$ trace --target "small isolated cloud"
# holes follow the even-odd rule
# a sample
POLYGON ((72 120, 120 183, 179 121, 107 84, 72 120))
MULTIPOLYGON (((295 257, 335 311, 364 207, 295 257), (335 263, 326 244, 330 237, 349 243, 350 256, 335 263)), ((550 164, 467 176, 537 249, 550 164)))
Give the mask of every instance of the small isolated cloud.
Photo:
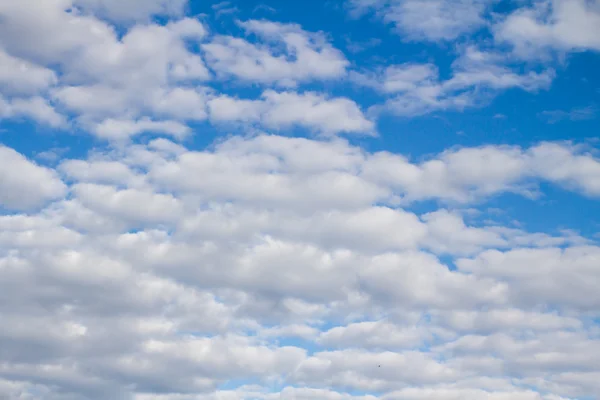
POLYGON ((47 162, 53 163, 59 160, 70 148, 62 147, 60 148, 52 148, 45 151, 40 152, 35 155, 35 158, 47 162))
POLYGON ((211 6, 216 16, 219 17, 224 15, 228 15, 237 13, 239 10, 237 7, 232 5, 231 2, 227 1, 222 1, 211 6))
POLYGON ((346 48, 352 53, 359 53, 369 49, 374 48, 378 46, 382 43, 381 39, 377 38, 372 38, 368 40, 364 41, 353 41, 347 38, 346 39, 346 48))
POLYGON ((588 107, 575 108, 567 111, 563 110, 548 110, 540 112, 537 116, 545 121, 550 124, 554 124, 561 121, 565 120, 574 121, 578 121, 591 120, 596 118, 597 114, 597 108, 594 106, 586 106, 588 107))

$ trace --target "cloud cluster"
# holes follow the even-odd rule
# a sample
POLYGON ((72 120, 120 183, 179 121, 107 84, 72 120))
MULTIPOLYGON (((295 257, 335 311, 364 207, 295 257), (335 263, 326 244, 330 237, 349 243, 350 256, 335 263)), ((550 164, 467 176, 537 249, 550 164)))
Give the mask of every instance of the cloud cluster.
MULTIPOLYGON (((124 141, 145 132, 167 134, 180 139, 189 134, 189 124, 200 122, 251 122, 265 129, 293 129, 300 126, 321 134, 357 133, 372 134, 380 110, 407 117, 439 111, 458 110, 485 105, 498 93, 514 88, 532 92, 548 88, 554 77, 553 68, 546 66, 522 68, 515 64, 514 54, 533 54, 550 47, 567 51, 596 48, 587 41, 577 44, 580 36, 573 36, 573 45, 563 46, 542 35, 526 37, 527 32, 546 31, 541 28, 524 29, 520 25, 534 24, 530 19, 544 7, 556 14, 554 26, 571 28, 574 14, 580 13, 593 20, 596 8, 583 4, 558 1, 551 5, 539 1, 533 9, 518 9, 493 26, 495 42, 513 45, 514 55, 509 55, 494 47, 471 45, 460 47, 449 78, 441 78, 436 64, 407 62, 368 71, 354 68, 344 54, 334 47, 325 33, 306 31, 297 24, 258 20, 236 21, 244 37, 210 31, 206 23, 184 16, 185 1, 122 2, 79 0, 45 2, 38 6, 39 0, 0 5, 0 15, 4 22, 0 28, 0 62, 5 66, 0 74, 0 118, 30 118, 55 128, 84 130, 110 141, 124 141), (383 99, 367 118, 355 100, 348 97, 334 97, 303 90, 301 86, 318 82, 342 82, 347 80, 376 89, 383 99), (265 87, 260 98, 241 99, 220 91, 221 84, 258 85, 265 87), (153 16, 172 17, 165 25, 152 21, 153 16)), ((459 3, 443 1, 355 1, 349 3, 354 12, 374 8, 397 24, 403 35, 412 40, 453 40, 475 28, 485 26, 484 14, 494 2, 468 0, 459 3)))
MULTIPOLYGON (((382 110, 406 117, 483 106, 503 90, 518 89, 532 94, 551 86, 555 73, 549 58, 575 51, 597 50, 598 1, 538 0, 490 18, 497 4, 487 0, 352 0, 348 4, 354 15, 373 11, 411 46, 422 40, 429 46, 455 46, 447 70, 432 61, 403 60, 365 67, 338 50, 327 33, 290 23, 254 19, 234 20, 232 32, 188 14, 186 0, 0 0, 0 118, 14 134, 21 121, 40 123, 52 133, 92 134, 92 147, 39 149, 36 142, 0 148, 0 399, 57 400, 104 399, 147 400, 327 399, 336 400, 568 400, 600 397, 599 331, 600 247, 594 238, 570 229, 533 231, 487 208, 486 201, 506 196, 528 202, 555 192, 597 200, 600 196, 600 158, 592 146, 547 140, 525 145, 484 144, 450 148, 425 156, 409 156, 356 143, 378 135, 377 117, 382 110), (204 148, 192 139, 206 127, 242 134, 219 137, 204 148), (489 36, 482 41, 466 39, 473 32, 489 36), (355 143, 342 134, 362 135, 355 143)), ((551 121, 593 118, 592 108, 541 113, 551 121)), ((222 20, 241 10, 226 2, 210 7, 222 20)))
POLYGON ((349 76, 356 84, 373 88, 388 98, 384 104, 376 107, 404 117, 423 115, 440 110, 462 110, 472 107, 481 107, 489 103, 493 96, 504 90, 516 88, 529 92, 535 92, 550 87, 555 74, 551 68, 538 71, 531 70, 525 73, 514 72, 508 64, 508 59, 502 53, 483 51, 470 45, 464 49, 463 54, 452 63, 453 76, 446 80, 440 79, 438 68, 432 63, 423 64, 409 63, 388 66, 374 73, 360 73, 354 72, 349 76))
POLYGON ((189 133, 188 123, 203 121, 252 121, 269 128, 289 128, 300 125, 324 134, 373 133, 373 122, 369 121, 355 102, 346 98, 328 98, 320 94, 265 91, 262 99, 236 100, 221 94, 209 84, 233 77, 238 80, 290 88, 310 81, 344 78, 349 63, 344 55, 330 44, 324 34, 308 32, 296 25, 254 20, 238 23, 246 32, 259 38, 262 43, 225 35, 211 35, 206 25, 196 19, 182 17, 163 24, 152 22, 131 25, 131 21, 145 20, 153 15, 181 15, 185 2, 146 2, 82 1, 53 1, 38 5, 38 0, 0 5, 0 16, 4 21, 0 29, 0 61, 5 67, 0 74, 0 118, 27 117, 48 125, 65 129, 82 128, 104 139, 122 141, 145 132, 162 133, 181 138, 189 133), (123 33, 102 17, 129 24, 123 33), (334 121, 333 115, 341 115, 348 118, 334 121))
MULTIPOLYGON (((402 116, 418 116, 437 111, 458 110, 487 105, 494 96, 508 89, 517 88, 530 92, 549 88, 555 76, 553 67, 555 58, 564 59, 569 53, 600 50, 600 3, 595 0, 538 0, 517 5, 510 11, 499 12, 494 9, 498 2, 493 0, 464 0, 458 1, 436 0, 347 0, 346 5, 351 17, 357 18, 372 13, 384 22, 393 24, 396 32, 404 41, 434 43, 442 47, 451 42, 459 56, 451 64, 452 76, 448 79, 440 79, 438 67, 431 63, 417 64, 413 62, 386 66, 365 72, 350 71, 350 79, 356 83, 374 88, 388 97, 384 105, 375 107, 402 116)), ((550 121, 556 119, 549 114, 550 121)))
POLYGON ((414 200, 429 197, 467 201, 517 188, 522 180, 545 179, 596 197, 599 160, 568 145, 542 144, 528 149, 487 147, 455 150, 417 164, 392 153, 370 153, 339 139, 324 141, 264 135, 251 138, 233 137, 206 151, 192 151, 164 139, 91 154, 89 159, 62 160, 55 171, 38 165, 5 147, 2 152, 31 171, 29 181, 13 180, 3 194, 26 190, 30 205, 9 197, 1 197, 3 207, 34 210, 29 214, 1 215, 0 313, 8 328, 1 332, 3 395, 48 398, 259 398, 405 399, 414 398, 567 399, 600 391, 590 376, 598 367, 590 349, 600 346, 585 315, 596 309, 598 247, 587 239, 567 233, 554 236, 495 225, 469 224, 460 213, 444 209, 421 215, 396 207, 397 197, 414 200), (555 162, 561 154, 564 171, 571 165, 589 165, 588 172, 556 175, 544 163, 548 156, 555 162), (234 389, 219 389, 220 385, 235 381, 253 382, 234 389), (363 397, 346 394, 354 391, 374 393, 363 397), (441 260, 451 255, 454 267, 441 260))

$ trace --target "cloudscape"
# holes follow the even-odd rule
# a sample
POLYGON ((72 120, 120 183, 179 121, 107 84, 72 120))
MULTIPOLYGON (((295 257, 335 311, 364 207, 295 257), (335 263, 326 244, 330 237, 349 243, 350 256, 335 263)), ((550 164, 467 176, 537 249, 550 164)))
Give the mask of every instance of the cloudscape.
POLYGON ((600 0, 237 0, 0 0, 0 400, 592 400, 600 398, 600 0))

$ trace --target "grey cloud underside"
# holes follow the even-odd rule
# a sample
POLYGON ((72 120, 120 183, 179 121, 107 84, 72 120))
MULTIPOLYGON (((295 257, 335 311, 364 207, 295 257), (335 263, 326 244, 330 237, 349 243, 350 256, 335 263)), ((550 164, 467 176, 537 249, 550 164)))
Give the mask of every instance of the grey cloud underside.
MULTIPOLYGON (((37 212, 0 216, 0 313, 5 327, 0 334, 0 394, 8 398, 55 399, 244 399, 248 398, 333 399, 566 399, 598 394, 596 347, 600 346, 591 319, 600 305, 596 297, 600 248, 593 242, 568 232, 554 236, 495 225, 470 225, 463 214, 443 209, 419 216, 396 206, 398 201, 431 198, 465 201, 521 188, 523 182, 544 179, 596 197, 599 161, 576 147, 545 143, 528 149, 487 147, 454 150, 418 164, 392 153, 368 153, 339 139, 321 141, 262 135, 251 139, 231 138, 210 151, 192 151, 164 139, 126 147, 119 152, 95 153, 91 159, 63 160, 54 171, 37 165, 16 153, 11 156, 36 173, 31 179, 56 181, 57 193, 40 190, 37 212), (223 383, 244 380, 258 385, 218 390, 223 383), (456 269, 448 269, 439 256, 452 255, 456 269), (547 159, 562 161, 557 174, 545 164, 547 159), (348 390, 372 392, 380 395, 356 396, 342 394, 348 390), (69 199, 61 199, 64 182, 68 182, 69 199), (289 340, 311 343, 311 352, 289 340)), ((35 181, 19 190, 42 189, 35 181)))

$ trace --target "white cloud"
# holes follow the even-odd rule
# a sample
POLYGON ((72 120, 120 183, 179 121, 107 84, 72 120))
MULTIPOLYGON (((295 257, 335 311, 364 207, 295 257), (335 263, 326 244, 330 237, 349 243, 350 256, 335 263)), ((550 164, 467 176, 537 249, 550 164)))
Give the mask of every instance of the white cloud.
POLYGON ((384 399, 395 400, 459 400, 457 399, 466 400, 559 400, 564 399, 554 396, 545 396, 529 390, 511 390, 495 392, 491 392, 479 389, 458 388, 449 386, 437 388, 410 388, 397 391, 385 396, 384 399))
POLYGON ((439 0, 349 0, 351 14, 360 15, 374 8, 377 15, 385 22, 394 24, 397 31, 405 40, 421 40, 432 41, 453 40, 464 34, 473 32, 485 25, 484 14, 488 6, 493 1, 487 0, 463 0, 457 1, 439 0))
POLYGON ((505 300, 506 285, 490 280, 480 280, 474 275, 462 275, 451 272, 434 257, 426 253, 408 253, 390 254, 375 257, 359 274, 360 286, 369 293, 384 302, 394 303, 398 302, 408 307, 416 307, 427 305, 436 308, 453 308, 474 307, 486 305, 502 304, 505 300))
MULTIPOLYGON (((237 23, 245 39, 209 32, 205 23, 185 16, 185 0, 24 0, 0 2, 0 118, 28 118, 54 127, 83 129, 104 140, 85 155, 66 161, 58 146, 68 145, 74 155, 86 151, 62 136, 51 136, 53 150, 27 149, 56 168, 41 167, 9 147, 0 146, 0 321, 0 398, 37 400, 108 399, 144 400, 325 399, 336 400, 415 399, 562 400, 599 397, 597 308, 599 246, 575 231, 532 232, 496 221, 509 219, 477 208, 483 200, 508 192, 534 199, 550 184, 593 198, 600 196, 600 161, 594 149, 569 143, 536 143, 529 147, 492 145, 449 149, 419 160, 384 151, 370 151, 336 134, 375 134, 375 122, 363 114, 362 105, 349 98, 342 78, 376 89, 399 115, 472 107, 511 87, 533 92, 549 85, 554 72, 530 69, 487 45, 461 47, 447 79, 433 63, 389 64, 371 74, 349 73, 350 63, 323 32, 308 32, 298 25, 254 20, 237 23), (200 150, 197 140, 177 144, 202 120, 251 134, 222 138, 200 150), (318 139, 259 134, 263 130, 319 134, 318 139), (151 140, 143 133, 170 137, 151 140)), ((398 29, 404 39, 440 42, 458 39, 487 25, 484 20, 490 1, 361 0, 398 29)), ((559 19, 535 22, 558 30, 569 11, 589 7, 581 25, 594 22, 595 4, 574 2, 548 11, 559 19)), ((561 34, 562 50, 592 41, 561 34)), ((505 27, 528 7, 497 21, 505 27)), ((226 3, 212 8, 219 14, 232 11, 226 3)), ((554 47, 537 43, 535 49, 554 47)))
POLYGON ((528 329, 538 331, 553 331, 565 329, 581 329, 583 324, 578 318, 561 316, 556 314, 548 313, 525 311, 521 309, 515 308, 513 309, 500 309, 484 311, 455 311, 439 313, 435 318, 441 320, 442 324, 458 332, 471 333, 488 334, 503 330, 506 331, 528 329))
POLYGON ((57 169, 69 178, 81 182, 88 182, 106 184, 113 184, 117 186, 125 185, 129 187, 138 186, 136 183, 138 176, 129 168, 123 163, 115 161, 93 160, 94 161, 74 160, 63 160, 57 169))
POLYGON ((0 72, 0 90, 5 93, 15 93, 19 94, 28 93, 35 93, 45 89, 56 83, 58 79, 54 71, 50 69, 39 66, 25 60, 14 57, 6 53, 0 49, 0 65, 2 65, 0 72))
POLYGON ((417 116, 440 110, 462 110, 487 104, 492 97, 501 91, 513 88, 517 88, 530 92, 535 92, 549 87, 555 75, 553 70, 549 69, 539 72, 516 73, 507 64, 507 58, 500 53, 482 51, 474 47, 466 47, 461 56, 452 63, 452 76, 446 80, 440 80, 438 68, 432 64, 421 64, 409 63, 387 66, 383 72, 367 74, 354 73, 349 76, 356 84, 371 87, 387 95, 388 99, 383 106, 374 106, 375 109, 381 108, 402 116, 417 116))
POLYGON ((592 294, 596 289, 594 282, 598 279, 598 272, 594 269, 600 255, 598 247, 592 246, 576 246, 563 250, 559 248, 535 249, 521 249, 504 252, 493 250, 486 251, 473 259, 464 259, 456 262, 461 271, 472 272, 506 282, 511 297, 515 303, 520 305, 547 304, 551 306, 572 307, 591 310, 598 306, 598 299, 592 294))
MULTIPOLYGON (((166 130, 169 134, 182 135, 186 121, 205 119, 205 98, 208 91, 199 85, 211 77, 200 55, 187 49, 190 43, 199 43, 208 34, 205 26, 197 20, 189 18, 172 21, 163 26, 155 24, 132 25, 120 37, 113 26, 88 13, 78 12, 70 1, 53 1, 41 3, 37 0, 27 0, 20 3, 0 5, 0 14, 4 22, 0 28, 0 46, 5 48, 5 62, 10 68, 5 71, 5 79, 0 78, 0 86, 13 92, 18 91, 47 96, 46 89, 51 88, 50 96, 58 111, 71 114, 83 128, 107 137, 132 135, 148 128, 140 126, 140 121, 155 120, 154 129, 166 130), (128 129, 121 127, 117 133, 105 126, 116 124, 111 120, 130 121, 128 129), (25 75, 20 71, 30 71, 25 75)), ((4 116, 33 115, 37 120, 56 126, 65 119, 49 108, 41 109, 42 102, 49 102, 32 98, 9 98, 6 103, 37 103, 36 109, 5 111, 4 116)), ((114 10, 134 6, 133 2, 85 2, 94 10, 98 7, 114 10)), ((147 4, 149 8, 169 4, 156 2, 147 4)), ((137 6, 131 9, 145 12, 137 6)))
POLYGON ((548 49, 563 52, 593 50, 600 51, 600 3, 596 0, 539 0, 534 2, 532 6, 519 8, 509 15, 500 23, 494 27, 494 33, 497 40, 512 44, 517 55, 526 58, 543 57, 548 49))
POLYGON ((210 119, 214 122, 229 122, 256 123, 267 128, 278 130, 298 126, 302 126, 310 130, 327 135, 333 135, 339 133, 355 133, 372 134, 374 129, 374 123, 365 117, 357 104, 352 100, 345 98, 332 98, 312 92, 306 92, 301 94, 293 92, 277 92, 269 90, 263 92, 261 100, 253 100, 239 99, 226 96, 219 96, 210 100, 208 104, 210 119))
POLYGON ((98 211, 102 214, 107 214, 122 220, 132 220, 136 222, 150 223, 157 223, 173 221, 179 218, 182 212, 182 207, 179 201, 171 195, 159 194, 146 191, 133 189, 117 190, 112 186, 82 183, 74 186, 73 189, 74 193, 84 206, 94 211, 98 211))
POLYGON ((312 33, 304 30, 296 24, 284 24, 267 21, 249 20, 238 24, 249 34, 254 34, 264 42, 260 44, 252 43, 244 39, 227 36, 217 36, 209 43, 201 45, 209 64, 219 77, 226 78, 231 76, 244 81, 290 87, 296 86, 300 83, 318 80, 336 79, 344 76, 349 63, 341 52, 333 47, 322 33, 312 33), (284 48, 284 54, 281 54, 280 45, 284 48))
POLYGON ((579 190, 591 196, 596 196, 600 195, 600 162, 593 154, 583 151, 576 146, 562 145, 555 143, 544 143, 530 149, 529 156, 531 160, 533 173, 545 179, 562 185, 568 188, 579 190))
POLYGON ((239 12, 239 11, 238 7, 234 6, 231 5, 231 2, 227 1, 222 1, 220 2, 212 5, 211 7, 214 11, 216 16, 219 17, 226 15, 233 14, 239 12))
POLYGON ((396 204, 429 199, 438 199, 450 202, 467 203, 500 193, 513 192, 530 196, 535 193, 537 181, 546 180, 593 197, 598 196, 597 183, 600 161, 583 149, 562 143, 542 143, 527 149, 514 146, 489 146, 470 148, 459 148, 441 153, 430 159, 415 163, 400 155, 383 152, 368 154, 342 140, 320 141, 264 135, 247 139, 233 138, 220 144, 211 152, 186 152, 173 161, 150 163, 143 161, 141 165, 150 169, 150 177, 161 186, 172 190, 201 194, 204 198, 221 200, 235 196, 248 202, 265 201, 284 201, 290 206, 312 208, 316 206, 336 207, 341 209, 363 207, 374 201, 396 204), (321 163, 307 162, 316 154, 320 154, 321 163), (338 189, 339 195, 324 194, 322 190, 338 189), (205 179, 188 179, 190 173, 205 179))
POLYGON ((369 321, 355 323, 340 327, 336 327, 322 333, 319 338, 319 343, 332 348, 356 348, 379 349, 409 349, 417 347, 430 338, 431 334, 425 329, 412 325, 405 327, 399 327, 391 323, 384 321, 369 321))
POLYGON ((31 0, 25 0, 21 2, 3 2, 0 6, 0 14, 4 20, 0 30, 0 41, 8 53, 43 64, 59 63, 66 60, 65 56, 69 53, 75 51, 84 51, 86 47, 101 46, 114 38, 114 32, 111 27, 91 16, 84 16, 66 12, 72 5, 72 1, 54 0, 47 1, 31 0))
POLYGON ((39 207, 51 200, 64 196, 66 192, 66 187, 54 171, 37 165, 12 149, 4 146, 0 145, 0 204, 5 208, 17 210, 25 210, 39 207))
POLYGON ((111 19, 118 21, 147 20, 149 17, 158 15, 165 16, 179 16, 183 14, 184 8, 187 4, 189 0, 74 0, 74 4, 86 11, 95 13, 101 16, 105 16, 111 19))
POLYGON ((406 385, 411 386, 430 385, 453 381, 460 377, 460 371, 437 361, 422 353, 416 352, 397 353, 393 352, 368 352, 364 350, 343 350, 317 353, 303 362, 295 373, 294 379, 302 383, 311 384, 318 382, 323 382, 328 385, 346 387, 356 390, 367 391, 387 391, 394 388, 399 388, 406 385))
POLYGON ((421 86, 435 84, 438 78, 438 72, 436 67, 431 64, 425 64, 421 65, 417 64, 405 64, 403 65, 391 66, 385 69, 385 77, 381 88, 387 93, 393 93, 411 91, 417 90, 421 86))
MULTIPOLYGON (((376 395, 351 396, 349 390, 378 391, 381 398, 517 398, 536 398, 534 388, 566 398, 598 393, 599 388, 588 378, 594 367, 591 355, 598 344, 585 312, 594 308, 596 245, 578 245, 575 238, 535 234, 500 226, 468 224, 457 212, 439 210, 419 216, 386 202, 399 183, 388 177, 433 168, 423 166, 432 161, 455 172, 456 180, 430 194, 443 197, 445 192, 491 194, 507 189, 501 182, 515 182, 540 159, 534 151, 508 147, 463 149, 439 154, 435 160, 414 164, 399 155, 368 152, 338 138, 325 141, 262 135, 251 138, 233 137, 214 146, 212 150, 192 151, 165 139, 94 151, 88 158, 62 161, 58 169, 70 186, 68 199, 63 185, 56 201, 38 213, 0 216, 0 317, 10 325, 0 333, 0 372, 8 383, 0 388, 9 394, 38 384, 33 399, 63 395, 91 398, 153 398, 158 391, 164 399, 279 398, 374 400, 376 395), (455 261, 458 270, 452 270, 430 251, 469 256, 455 261), (370 163, 383 161, 388 175, 376 174, 370 163), (240 380, 253 383, 236 389, 215 389, 240 380), (482 163, 469 176, 469 160, 482 163), (507 174, 495 164, 512 165, 507 174), (568 284, 571 292, 558 290, 568 284)), ((593 158, 570 146, 558 145, 570 161, 593 158)), ((405 190, 416 190, 429 179, 426 173, 405 190)), ((44 168, 43 182, 56 172, 44 168)), ((564 182, 558 178, 538 175, 534 178, 564 182)))
POLYGON ((145 118, 137 121, 107 119, 95 126, 94 131, 98 137, 114 140, 124 140, 144 132, 156 132, 171 135, 177 138, 181 138, 190 132, 190 127, 175 121, 152 121, 145 118))
POLYGON ((30 118, 35 121, 56 128, 60 128, 66 126, 66 119, 60 114, 56 110, 47 100, 39 96, 20 98, 5 99, 0 94, 0 119, 25 117, 30 118))
POLYGON ((434 212, 428 213, 420 217, 426 222, 427 230, 427 235, 423 237, 423 245, 438 254, 451 254, 462 255, 475 254, 486 248, 509 248, 517 246, 546 247, 567 244, 582 244, 586 242, 585 238, 567 232, 558 237, 540 233, 531 234, 518 229, 490 225, 483 227, 468 226, 459 214, 440 209, 434 212))

